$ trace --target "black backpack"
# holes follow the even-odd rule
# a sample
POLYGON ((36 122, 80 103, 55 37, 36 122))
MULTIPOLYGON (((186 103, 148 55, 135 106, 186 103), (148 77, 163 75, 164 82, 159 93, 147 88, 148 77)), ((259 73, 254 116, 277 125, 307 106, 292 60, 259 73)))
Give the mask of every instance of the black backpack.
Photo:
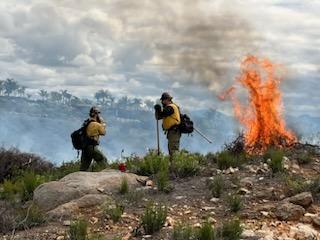
POLYGON ((82 150, 83 149, 87 146, 90 145, 96 145, 96 143, 93 143, 94 140, 88 137, 86 133, 86 130, 88 126, 94 120, 86 120, 81 128, 75 131, 71 134, 71 138, 74 149, 78 150, 82 150))
POLYGON ((193 122, 187 114, 180 114, 180 116, 181 122, 179 126, 180 130, 181 133, 186 134, 190 134, 192 133, 194 129, 193 124, 193 122))

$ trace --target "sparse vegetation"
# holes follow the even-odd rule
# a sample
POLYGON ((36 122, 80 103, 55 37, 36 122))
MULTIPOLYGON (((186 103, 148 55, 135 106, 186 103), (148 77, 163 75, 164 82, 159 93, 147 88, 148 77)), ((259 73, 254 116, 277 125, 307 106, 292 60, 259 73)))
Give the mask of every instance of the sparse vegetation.
POLYGON ((307 164, 311 162, 313 158, 313 154, 309 152, 305 152, 301 154, 297 157, 297 159, 298 163, 301 164, 307 164))
POLYGON ((234 194, 230 196, 229 196, 227 200, 228 200, 228 203, 230 211, 235 213, 241 210, 243 206, 242 199, 239 195, 234 194))
POLYGON ((128 181, 126 177, 123 177, 121 183, 120 190, 119 188, 119 193, 123 195, 128 193, 129 192, 129 188, 128 181))
POLYGON ((243 229, 238 219, 234 219, 223 223, 216 231, 217 233, 217 239, 228 240, 239 240, 241 239, 241 235, 243 231, 243 229))
POLYGON ((137 203, 141 202, 141 201, 144 196, 144 192, 141 190, 134 190, 130 191, 124 196, 127 201, 132 204, 133 202, 133 204, 137 204, 137 203))
POLYGON ((20 209, 18 213, 17 224, 15 227, 15 228, 20 229, 26 229, 32 227, 37 226, 45 222, 45 217, 39 207, 33 204, 31 204, 28 208, 24 208, 20 209))
POLYGON ((198 232, 197 236, 197 240, 215 240, 215 232, 211 224, 207 221, 205 222, 204 222, 198 232))
POLYGON ((244 153, 238 154, 234 154, 231 152, 227 150, 226 150, 217 154, 217 162, 218 168, 222 170, 227 169, 230 167, 238 167, 242 165, 245 161, 246 157, 244 153))
POLYGON ((209 183, 209 188, 211 192, 213 197, 219 198, 222 194, 222 192, 224 188, 224 180, 222 176, 221 175, 217 175, 219 176, 214 177, 211 183, 209 183))
POLYGON ((155 232, 159 231, 163 226, 166 220, 167 214, 167 207, 162 205, 163 204, 157 205, 156 205, 152 203, 147 206, 142 217, 142 225, 145 232, 145 234, 152 234, 155 232))
POLYGON ((200 162, 202 158, 202 156, 198 154, 191 154, 185 151, 181 151, 174 154, 172 161, 171 171, 178 177, 182 178, 196 175, 199 172, 200 168, 200 162))
POLYGON ((80 220, 77 220, 72 223, 71 224, 68 233, 68 239, 71 240, 87 240, 88 236, 87 232, 88 227, 88 223, 87 221, 83 219, 78 219, 80 220))
POLYGON ((124 206, 119 204, 112 201, 106 201, 103 205, 103 212, 104 216, 108 219, 111 219, 114 223, 119 222, 124 211, 124 206))
POLYGON ((271 169, 274 174, 279 172, 283 172, 284 170, 283 158, 284 156, 284 151, 279 149, 268 149, 264 155, 263 157, 264 159, 269 165, 271 169))
POLYGON ((173 234, 172 236, 173 240, 196 240, 196 233, 194 229, 189 225, 184 225, 180 223, 176 226, 175 226, 173 230, 173 234))

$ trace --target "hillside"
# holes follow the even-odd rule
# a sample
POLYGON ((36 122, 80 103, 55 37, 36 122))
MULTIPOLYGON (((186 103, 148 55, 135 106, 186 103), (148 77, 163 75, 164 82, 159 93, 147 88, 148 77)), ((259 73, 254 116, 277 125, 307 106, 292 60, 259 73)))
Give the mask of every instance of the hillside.
MULTIPOLYGON (((14 239, 52 240, 61 239, 87 239, 91 240, 98 239, 153 239, 157 240, 164 239, 180 240, 195 239, 213 239, 211 226, 214 226, 216 238, 233 240, 242 239, 284 239, 289 240, 320 239, 320 184, 320 157, 319 147, 300 145, 292 149, 269 151, 262 156, 234 155, 229 151, 204 156, 182 152, 175 156, 169 173, 165 163, 169 159, 151 152, 143 158, 127 158, 127 174, 111 169, 100 172, 76 172, 66 176, 58 181, 46 183, 35 190, 33 200, 35 205, 24 204, 30 211, 23 224, 25 231, 14 231, 14 239), (38 206, 45 214, 45 222, 39 220, 39 211, 27 206, 38 206), (40 226, 30 228, 33 222, 40 226), (132 174, 148 175, 148 178, 132 174), (154 203, 166 208, 158 208, 154 203)), ((10 240, 11 232, 1 238, 10 240)), ((118 168, 115 163, 111 168, 118 168)))

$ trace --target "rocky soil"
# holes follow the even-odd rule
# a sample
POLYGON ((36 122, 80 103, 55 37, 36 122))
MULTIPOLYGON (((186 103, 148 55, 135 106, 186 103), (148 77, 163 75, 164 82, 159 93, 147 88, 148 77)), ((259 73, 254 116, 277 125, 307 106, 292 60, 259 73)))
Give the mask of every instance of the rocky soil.
MULTIPOLYGON (((152 181, 137 175, 115 171, 105 171, 97 173, 87 173, 79 172, 71 174, 57 182, 52 182, 42 185, 35 191, 34 200, 46 213, 48 221, 42 226, 23 231, 16 232, 13 239, 11 234, 2 236, 1 239, 59 240, 66 239, 65 234, 72 220, 81 216, 88 220, 90 233, 101 233, 109 239, 119 235, 124 239, 171 239, 172 229, 179 221, 197 227, 207 218, 214 226, 226 220, 238 216, 244 228, 242 239, 289 240, 313 240, 320 239, 320 198, 308 192, 304 192, 291 196, 285 183, 283 175, 273 175, 269 166, 261 161, 253 160, 239 168, 230 168, 221 172, 213 162, 203 168, 198 176, 181 179, 175 179, 170 182, 174 188, 169 194, 158 192, 152 181), (165 203, 168 207, 168 217, 164 228, 152 236, 133 236, 134 229, 139 228, 141 215, 150 200, 165 203), (125 210, 120 221, 116 224, 102 216, 101 204, 108 199, 113 199, 125 205, 125 210), (221 198, 213 198, 207 183, 218 174, 223 175, 226 188, 221 198), (226 199, 230 193, 239 193, 243 200, 243 207, 238 214, 230 212, 226 199), (139 197, 130 194, 126 197, 117 193, 123 176, 127 178, 131 192, 138 193, 139 197)), ((287 176, 300 176, 307 180, 320 176, 320 159, 315 157, 311 163, 300 165, 293 159, 284 158, 287 176)))

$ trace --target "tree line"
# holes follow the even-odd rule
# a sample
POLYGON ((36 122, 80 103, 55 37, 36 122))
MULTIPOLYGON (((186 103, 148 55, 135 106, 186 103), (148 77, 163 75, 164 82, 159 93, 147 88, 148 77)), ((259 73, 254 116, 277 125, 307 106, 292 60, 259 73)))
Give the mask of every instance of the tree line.
MULTIPOLYGON (((80 98, 70 93, 66 90, 54 91, 48 91, 44 89, 40 89, 37 93, 35 97, 39 99, 44 102, 52 102, 67 105, 88 105, 97 104, 105 106, 103 107, 137 110, 144 108, 149 110, 153 109, 154 102, 150 100, 143 100, 140 98, 130 98, 126 96, 121 97, 117 99, 111 93, 111 92, 105 89, 98 90, 93 96, 95 101, 88 99, 80 98)), ((30 99, 33 97, 31 94, 26 94, 27 88, 18 84, 18 82, 10 78, 5 79, 7 80, 0 80, 0 96, 26 97, 30 99)))

